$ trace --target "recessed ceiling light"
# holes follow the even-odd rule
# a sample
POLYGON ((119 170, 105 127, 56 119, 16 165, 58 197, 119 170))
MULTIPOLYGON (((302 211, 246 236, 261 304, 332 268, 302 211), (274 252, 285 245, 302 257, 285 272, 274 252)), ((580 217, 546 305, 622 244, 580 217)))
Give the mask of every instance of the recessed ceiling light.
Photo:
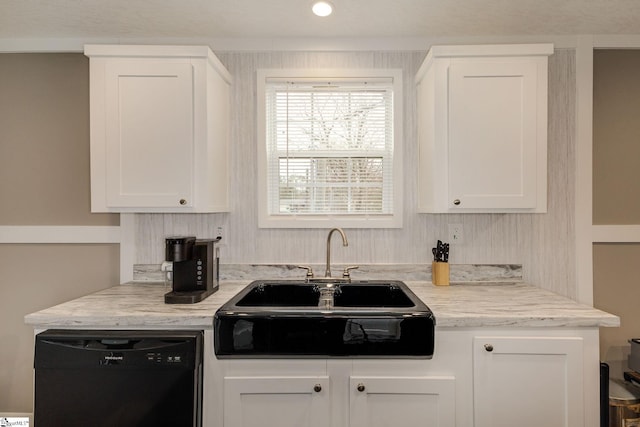
POLYGON ((313 4, 312 9, 313 13, 318 16, 323 17, 325 17, 331 14, 333 10, 333 6, 330 2, 326 1, 318 1, 313 4))

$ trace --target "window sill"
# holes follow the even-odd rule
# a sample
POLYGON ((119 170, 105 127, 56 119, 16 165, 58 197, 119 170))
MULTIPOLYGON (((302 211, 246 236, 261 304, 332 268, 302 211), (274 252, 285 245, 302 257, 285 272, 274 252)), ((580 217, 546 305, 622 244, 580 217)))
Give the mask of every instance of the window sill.
POLYGON ((402 228, 402 217, 399 215, 299 215, 268 215, 259 217, 259 228, 327 228, 337 226, 344 228, 402 228))

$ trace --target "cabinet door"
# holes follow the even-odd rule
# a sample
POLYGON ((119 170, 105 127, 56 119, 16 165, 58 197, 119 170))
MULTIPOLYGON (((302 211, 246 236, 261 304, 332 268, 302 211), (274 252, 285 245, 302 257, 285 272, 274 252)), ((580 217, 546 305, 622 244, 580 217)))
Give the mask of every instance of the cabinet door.
POLYGON ((525 60, 486 61, 466 60, 452 61, 449 71, 449 120, 448 127, 449 141, 448 152, 449 208, 454 209, 490 209, 535 208, 537 200, 536 188, 538 124, 537 107, 537 62, 525 60))
POLYGON ((538 427, 542 426, 555 427, 584 427, 583 380, 583 339, 576 337, 509 337, 479 336, 474 338, 474 399, 475 427, 538 427))
POLYGON ((317 377, 224 377, 224 427, 329 427, 330 421, 329 386, 329 380, 327 376, 317 377))
POLYGON ((455 427, 455 382, 454 377, 445 376, 441 377, 350 377, 350 427, 455 427))
POLYGON ((106 195, 108 207, 190 207, 193 199, 193 176, 194 130, 193 107, 194 102, 192 65, 187 62, 166 63, 161 61, 139 60, 115 60, 108 63, 105 70, 106 195))

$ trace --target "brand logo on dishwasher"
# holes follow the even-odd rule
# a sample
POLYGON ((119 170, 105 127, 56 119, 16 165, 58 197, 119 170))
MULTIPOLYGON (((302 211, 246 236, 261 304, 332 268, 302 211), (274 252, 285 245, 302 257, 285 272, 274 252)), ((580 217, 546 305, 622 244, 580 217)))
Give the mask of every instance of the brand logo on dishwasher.
POLYGON ((124 361, 124 355, 121 353, 109 353, 111 354, 107 354, 103 355, 103 357, 100 361, 100 365, 110 365, 119 364, 119 363, 124 361))
POLYGON ((123 356, 119 356, 109 355, 110 356, 105 356, 105 360, 112 361, 120 361, 124 360, 124 358, 123 356))

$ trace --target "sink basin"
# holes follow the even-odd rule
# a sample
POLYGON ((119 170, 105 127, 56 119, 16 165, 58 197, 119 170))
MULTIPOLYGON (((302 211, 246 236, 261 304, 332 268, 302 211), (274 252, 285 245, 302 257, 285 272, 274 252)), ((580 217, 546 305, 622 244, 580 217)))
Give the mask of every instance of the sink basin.
POLYGON ((434 347, 435 319, 431 311, 402 281, 361 281, 346 283, 309 283, 302 281, 269 281, 261 280, 252 282, 218 310, 214 317, 214 350, 218 358, 343 357, 403 357, 432 358, 434 347))
MULTIPOLYGON (((320 284, 309 283, 255 282, 255 285, 249 287, 246 293, 241 294, 235 303, 235 307, 303 307, 318 306, 322 288, 327 288, 320 284)), ((333 307, 357 307, 373 309, 387 307, 413 307, 417 304, 409 298, 404 289, 395 283, 388 282, 372 283, 361 283, 329 284, 330 289, 334 289, 333 296, 333 307)))
POLYGON ((406 286, 403 288, 396 283, 383 282, 374 284, 347 284, 339 285, 339 290, 334 297, 334 306, 339 307, 382 308, 409 308, 416 307, 416 302, 410 298, 406 291, 410 292, 406 286))
POLYGON ((300 284, 280 283, 258 283, 254 286, 251 286, 245 294, 239 298, 235 304, 238 307, 284 307, 307 306, 317 306, 319 299, 319 291, 316 285, 304 283, 300 284))

